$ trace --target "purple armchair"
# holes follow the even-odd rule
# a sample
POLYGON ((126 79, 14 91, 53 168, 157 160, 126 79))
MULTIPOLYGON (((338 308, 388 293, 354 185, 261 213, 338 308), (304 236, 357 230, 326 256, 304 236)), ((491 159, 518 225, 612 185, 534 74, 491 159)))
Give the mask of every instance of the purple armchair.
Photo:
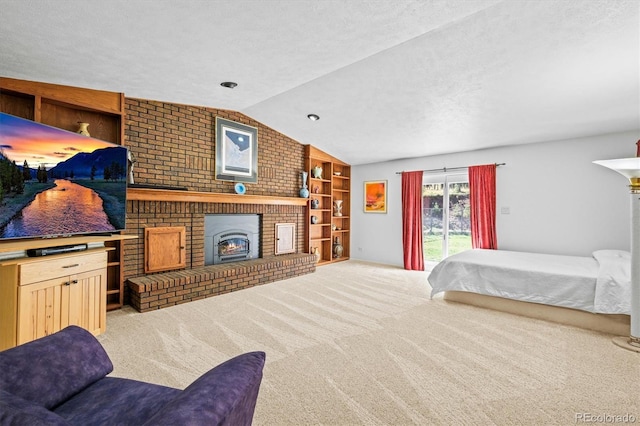
POLYGON ((183 390, 122 378, 106 377, 114 368, 102 346, 92 334, 82 328, 70 326, 55 334, 0 352, 0 425, 251 425, 265 361, 265 352, 245 353, 227 361, 207 372, 183 390))

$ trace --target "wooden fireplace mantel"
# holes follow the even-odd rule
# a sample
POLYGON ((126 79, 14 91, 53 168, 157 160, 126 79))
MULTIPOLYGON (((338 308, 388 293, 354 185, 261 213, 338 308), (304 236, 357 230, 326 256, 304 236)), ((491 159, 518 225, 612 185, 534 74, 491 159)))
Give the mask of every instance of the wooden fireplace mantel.
POLYGON ((289 205, 295 205, 306 206, 308 199, 299 197, 286 197, 251 195, 243 195, 224 193, 216 193, 192 191, 139 188, 129 188, 127 191, 127 199, 134 201, 157 201, 180 202, 219 203, 244 204, 289 205))

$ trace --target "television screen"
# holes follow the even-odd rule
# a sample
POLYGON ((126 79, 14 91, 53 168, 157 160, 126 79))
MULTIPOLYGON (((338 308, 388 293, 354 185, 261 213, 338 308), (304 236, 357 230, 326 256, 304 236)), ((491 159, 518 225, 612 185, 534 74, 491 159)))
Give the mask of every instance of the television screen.
POLYGON ((0 239, 70 236, 79 234, 110 233, 125 229, 127 173, 127 149, 119 145, 99 140, 0 112, 0 239))

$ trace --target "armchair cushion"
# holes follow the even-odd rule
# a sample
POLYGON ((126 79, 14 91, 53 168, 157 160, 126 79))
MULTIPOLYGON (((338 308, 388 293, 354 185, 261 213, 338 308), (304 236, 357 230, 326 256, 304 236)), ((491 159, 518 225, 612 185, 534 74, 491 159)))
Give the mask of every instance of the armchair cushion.
POLYGON ((168 403, 179 395, 182 391, 178 389, 122 378, 106 377, 87 388, 58 407, 53 410, 72 425, 141 425, 168 403))

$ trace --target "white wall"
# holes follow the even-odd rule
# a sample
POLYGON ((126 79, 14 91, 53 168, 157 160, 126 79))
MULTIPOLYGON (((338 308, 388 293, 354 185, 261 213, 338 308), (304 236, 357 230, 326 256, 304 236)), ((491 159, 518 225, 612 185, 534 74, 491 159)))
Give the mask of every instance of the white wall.
POLYGON ((403 266, 401 202, 401 176, 395 172, 498 163, 507 163, 497 169, 497 236, 499 249, 571 255, 588 256, 595 250, 608 248, 630 250, 630 205, 627 179, 615 172, 592 163, 593 160, 635 157, 638 132, 627 132, 576 139, 506 147, 438 156, 393 161, 352 167, 351 236, 351 258, 403 266), (388 180, 388 214, 367 214, 363 212, 363 182, 369 180, 388 180), (501 214, 502 207, 508 207, 511 214, 501 214))

